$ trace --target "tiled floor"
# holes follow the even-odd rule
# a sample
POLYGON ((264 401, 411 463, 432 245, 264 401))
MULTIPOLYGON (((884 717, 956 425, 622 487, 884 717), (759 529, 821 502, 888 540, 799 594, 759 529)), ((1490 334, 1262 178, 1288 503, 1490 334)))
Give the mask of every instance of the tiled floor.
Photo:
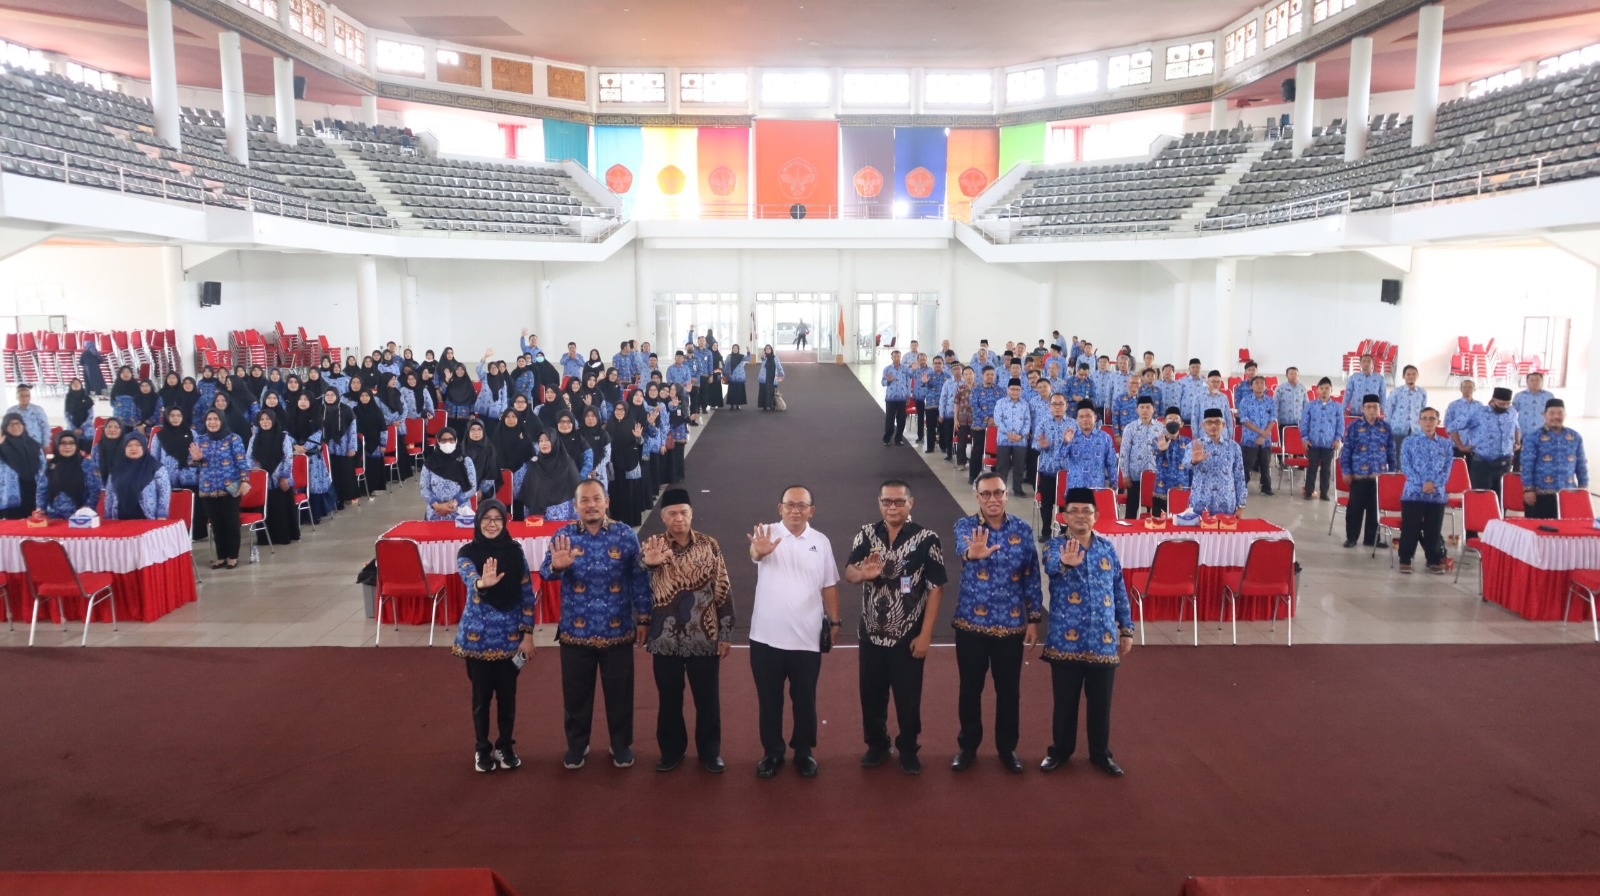
MULTIPOLYGON (((374 537, 394 524, 420 515, 415 483, 409 483, 332 517, 315 531, 306 526, 301 543, 272 553, 262 550, 259 564, 243 564, 235 571, 202 570, 201 598, 152 623, 125 623, 115 634, 103 623, 91 627, 91 645, 157 647, 206 646, 235 647, 371 646, 374 641, 375 625, 365 616, 355 576, 371 556, 374 537)), ((1332 536, 1327 534, 1332 504, 1301 501, 1290 488, 1269 499, 1258 496, 1253 485, 1248 512, 1282 525, 1294 535, 1303 571, 1294 633, 1295 643, 1592 643, 1589 625, 1526 621, 1477 597, 1476 560, 1467 560, 1459 584, 1421 572, 1405 577, 1391 570, 1384 554, 1342 549, 1342 519, 1332 536)), ((976 509, 964 475, 935 455, 915 454, 930 465, 967 511, 976 509)), ((1239 622, 1240 644, 1284 643, 1284 623, 1239 622)), ((1191 644, 1192 632, 1167 622, 1146 626, 1145 636, 1149 644, 1191 644)), ((383 645, 426 646, 427 627, 403 626, 383 630, 383 645)), ((82 629, 41 627, 37 643, 48 646, 77 646, 82 629)), ((1200 626, 1201 645, 1228 645, 1230 632, 1213 621, 1200 626)), ((0 646, 26 646, 26 624, 0 634, 0 646)), ((878 395, 876 372, 863 365, 854 371, 878 395)), ((1016 498, 1011 510, 1021 516, 1033 513, 1031 499, 1016 498)), ((452 633, 441 630, 434 643, 446 650, 452 633)), ((204 566, 209 549, 198 552, 204 566)))

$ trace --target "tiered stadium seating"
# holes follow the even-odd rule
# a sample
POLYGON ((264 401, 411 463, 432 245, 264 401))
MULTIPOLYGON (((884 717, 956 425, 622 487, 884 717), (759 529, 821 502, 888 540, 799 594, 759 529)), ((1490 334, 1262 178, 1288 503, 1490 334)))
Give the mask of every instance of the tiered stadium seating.
POLYGON ((345 142, 361 144, 373 144, 407 148, 412 147, 416 140, 410 128, 396 128, 388 126, 370 126, 363 123, 330 118, 313 121, 313 126, 318 137, 345 142))
POLYGON ((396 149, 361 146, 359 157, 426 229, 519 233, 560 236, 578 233, 568 222, 571 216, 584 214, 583 202, 570 191, 570 178, 561 168, 426 158, 403 154, 396 149))
POLYGON ((1008 205, 990 213, 992 217, 1040 219, 1021 230, 1021 237, 1081 234, 1155 232, 1167 230, 1247 148, 1252 134, 1248 129, 1189 134, 1169 145, 1153 161, 1112 165, 1039 168, 1024 175, 1025 191, 1008 205))

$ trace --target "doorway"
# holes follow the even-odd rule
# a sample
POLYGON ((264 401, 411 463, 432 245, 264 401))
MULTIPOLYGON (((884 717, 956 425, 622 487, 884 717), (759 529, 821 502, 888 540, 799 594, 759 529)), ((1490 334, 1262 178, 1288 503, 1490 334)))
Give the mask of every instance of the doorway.
POLYGON ((736 293, 681 293, 658 293, 658 309, 665 307, 668 313, 657 318, 666 317, 666 334, 658 333, 658 354, 663 353, 663 368, 667 365, 672 352, 682 348, 685 343, 706 335, 707 330, 711 331, 720 345, 727 346, 739 341, 738 316, 738 297, 736 293))
POLYGON ((938 299, 937 293, 884 292, 874 293, 861 292, 856 294, 857 320, 854 361, 877 364, 880 354, 885 355, 895 349, 905 350, 912 340, 918 340, 923 349, 932 344, 936 322, 938 299))
POLYGON ((756 294, 756 321, 757 345, 772 344, 783 360, 832 362, 839 351, 837 333, 839 327, 837 303, 832 293, 816 292, 764 292, 756 294))

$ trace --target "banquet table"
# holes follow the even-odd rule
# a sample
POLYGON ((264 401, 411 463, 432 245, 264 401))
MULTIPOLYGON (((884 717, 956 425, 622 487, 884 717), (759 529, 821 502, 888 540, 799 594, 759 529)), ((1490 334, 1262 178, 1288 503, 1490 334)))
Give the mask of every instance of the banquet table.
MULTIPOLYGON (((1146 529, 1143 521, 1136 520, 1125 526, 1118 521, 1102 520, 1095 525, 1095 532, 1112 542, 1123 568, 1125 581, 1131 586, 1144 586, 1157 548, 1162 541, 1185 538, 1198 540, 1200 545, 1200 566, 1198 580, 1198 612, 1201 620, 1220 620, 1224 618, 1222 588, 1225 581, 1241 571, 1252 543, 1257 540, 1271 538, 1293 539, 1287 530, 1261 519, 1239 519, 1237 529, 1227 530, 1177 526, 1167 523, 1164 528, 1146 529)), ((1149 621, 1177 621, 1180 607, 1185 602, 1177 599, 1147 597, 1144 602, 1144 620, 1149 621)), ((1265 599, 1244 599, 1238 607, 1239 620, 1269 620, 1276 602, 1265 599)), ((1135 605, 1132 616, 1138 622, 1139 612, 1135 605)), ((1280 607, 1278 611, 1280 619, 1286 612, 1280 607)))
MULTIPOLYGON (((32 617, 32 592, 27 588, 21 552, 22 542, 29 539, 60 540, 75 569, 80 573, 97 572, 113 574, 113 600, 96 608, 93 622, 110 622, 113 604, 118 621, 152 621, 197 598, 189 528, 181 521, 104 521, 95 529, 73 529, 63 520, 53 520, 43 528, 30 528, 26 521, 0 521, 0 572, 4 573, 8 599, 14 619, 25 620, 32 617)), ((82 620, 84 600, 63 601, 67 619, 82 620)), ((53 599, 46 605, 52 622, 62 622, 53 599)))
MULTIPOLYGON (((1589 520, 1532 520, 1519 518, 1489 522, 1481 536, 1481 555, 1484 597, 1530 620, 1561 621, 1572 570, 1600 569, 1600 530, 1589 520), (1554 528, 1554 532, 1539 531, 1540 525, 1554 528)), ((1581 601, 1573 601, 1568 620, 1580 621, 1588 606, 1581 601)))
MULTIPOLYGON (((380 535, 380 539, 402 539, 417 542, 425 573, 448 576, 446 588, 446 614, 438 620, 441 624, 458 620, 465 607, 465 586, 457 574, 457 552, 473 538, 473 528, 458 527, 453 521, 416 521, 402 522, 380 535)), ((554 621, 560 614, 560 582, 543 582, 537 572, 547 553, 551 536, 567 523, 561 522, 531 523, 514 521, 507 524, 506 532, 521 544, 540 597, 537 619, 540 623, 554 621)), ((431 605, 422 599, 402 599, 397 601, 400 622, 408 624, 428 624, 431 605)))

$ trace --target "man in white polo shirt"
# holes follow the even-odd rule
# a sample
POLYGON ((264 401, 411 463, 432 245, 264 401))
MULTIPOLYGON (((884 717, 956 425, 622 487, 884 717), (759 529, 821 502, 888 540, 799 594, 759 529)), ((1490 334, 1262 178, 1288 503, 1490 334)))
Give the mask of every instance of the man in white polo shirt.
POLYGON ((812 753, 817 737, 816 690, 824 636, 831 644, 841 631, 837 587, 839 572, 828 538, 808 525, 815 509, 811 493, 804 486, 793 486, 784 491, 780 505, 781 523, 756 526, 750 536, 750 558, 759 568, 751 619, 750 644, 751 665, 758 699, 760 733, 764 754, 756 769, 758 778, 772 778, 783 765, 786 749, 783 737, 784 687, 787 680, 793 705, 794 729, 788 745, 794 749, 796 768, 803 777, 815 777, 819 767, 812 753))

